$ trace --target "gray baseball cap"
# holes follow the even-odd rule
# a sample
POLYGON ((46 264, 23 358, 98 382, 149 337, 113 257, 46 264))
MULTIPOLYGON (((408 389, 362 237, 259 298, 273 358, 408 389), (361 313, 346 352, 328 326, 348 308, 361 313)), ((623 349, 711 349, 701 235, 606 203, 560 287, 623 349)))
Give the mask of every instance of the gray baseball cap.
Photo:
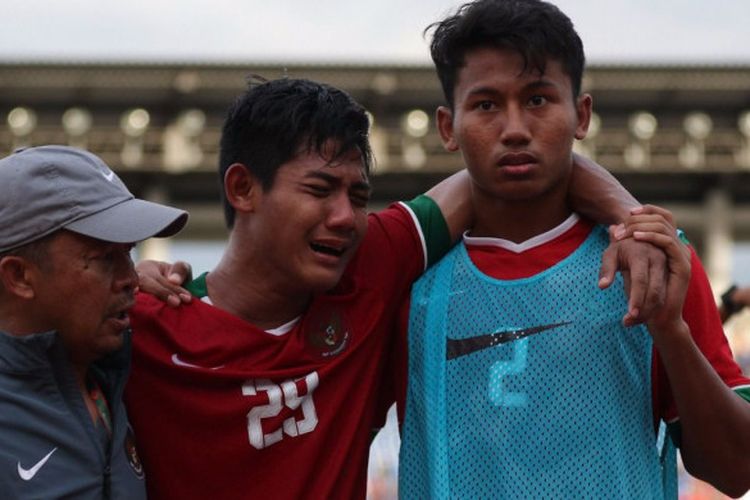
POLYGON ((185 211, 135 198, 112 170, 97 156, 87 151, 67 146, 48 145, 19 150, 0 160, 0 252, 20 247, 61 229, 65 229, 100 240, 117 243, 133 243, 152 237, 166 237, 178 233, 187 221, 189 215, 185 211))

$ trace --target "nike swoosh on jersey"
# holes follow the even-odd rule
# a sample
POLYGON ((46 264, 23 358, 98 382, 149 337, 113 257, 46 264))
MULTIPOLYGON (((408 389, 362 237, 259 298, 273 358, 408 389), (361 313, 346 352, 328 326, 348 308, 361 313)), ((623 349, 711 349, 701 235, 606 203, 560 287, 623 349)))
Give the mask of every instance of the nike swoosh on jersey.
POLYGON ((225 365, 223 365, 212 367, 205 367, 186 362, 179 358, 179 354, 175 353, 171 357, 172 363, 178 366, 188 367, 192 368, 205 369, 207 368, 211 370, 216 370, 221 368, 225 365))
POLYGON ((55 446, 49 453, 33 466, 28 469, 23 468, 18 460, 17 466, 17 470, 19 475, 24 481, 28 481, 32 479, 37 473, 45 464, 49 459, 53 453, 58 449, 55 446))
POLYGON ((461 339, 456 339, 448 338, 446 348, 446 359, 449 360, 504 343, 513 341, 552 329, 573 323, 569 321, 521 329, 504 331, 461 339))

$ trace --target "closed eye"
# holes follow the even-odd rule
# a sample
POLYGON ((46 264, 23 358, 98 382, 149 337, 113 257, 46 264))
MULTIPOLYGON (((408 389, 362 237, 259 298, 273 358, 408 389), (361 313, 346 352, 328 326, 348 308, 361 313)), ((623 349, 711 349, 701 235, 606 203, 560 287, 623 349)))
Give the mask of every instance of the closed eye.
POLYGON ((368 204, 370 199, 369 195, 365 195, 353 194, 350 198, 352 205, 358 208, 366 208, 368 204))
POLYGON ((314 196, 319 197, 323 197, 327 196, 330 192, 330 187, 316 184, 309 184, 304 187, 314 196))

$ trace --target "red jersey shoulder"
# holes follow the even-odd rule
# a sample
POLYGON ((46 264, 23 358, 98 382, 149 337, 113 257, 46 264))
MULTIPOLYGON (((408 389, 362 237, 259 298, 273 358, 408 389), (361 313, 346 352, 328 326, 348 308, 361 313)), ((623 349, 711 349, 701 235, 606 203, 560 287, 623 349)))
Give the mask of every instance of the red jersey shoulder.
POLYGON ((144 292, 138 292, 135 297, 135 303, 129 314, 131 315, 142 316, 146 316, 150 314, 153 314, 161 309, 161 308, 166 307, 166 303, 152 295, 144 292))
POLYGON ((275 339, 269 335, 237 317, 196 299, 190 303, 175 307, 167 306, 154 297, 139 295, 132 321, 134 334, 133 344, 136 357, 145 354, 166 364, 189 368, 226 366, 230 363, 243 360, 248 353, 262 353, 269 348, 264 341, 275 339))
MULTIPOLYGON (((723 381, 730 387, 737 387, 750 384, 750 379, 744 376, 739 366, 735 361, 726 338, 706 273, 694 249, 691 246, 691 278, 683 309, 683 316, 689 327, 695 343, 723 381)), ((655 356, 654 385, 656 408, 660 408, 661 417, 670 422, 678 417, 666 374, 656 351, 655 356)))
POLYGON ((366 260, 365 265, 382 273, 390 271, 408 274, 413 280, 421 273, 424 267, 424 252, 420 232, 411 214, 401 204, 394 204, 379 212, 368 214, 368 229, 365 237, 357 254, 357 261, 366 260), (386 266, 392 266, 389 270, 386 266))

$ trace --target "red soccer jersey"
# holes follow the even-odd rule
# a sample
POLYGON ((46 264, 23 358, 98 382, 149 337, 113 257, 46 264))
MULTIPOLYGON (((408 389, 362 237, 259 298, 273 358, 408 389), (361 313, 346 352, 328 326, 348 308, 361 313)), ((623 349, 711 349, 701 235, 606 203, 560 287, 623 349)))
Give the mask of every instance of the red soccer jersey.
MULTIPOLYGON (((293 329, 282 336, 272 335, 224 311, 197 300, 179 308, 170 308, 149 295, 139 294, 132 318, 135 333, 132 373, 125 398, 146 473, 149 495, 155 498, 203 499, 208 498, 356 498, 365 496, 368 451, 373 429, 382 426, 387 408, 393 400, 393 370, 387 366, 398 309, 407 297, 411 284, 425 268, 423 231, 415 224, 415 213, 396 205, 370 218, 366 237, 336 290, 318 295, 293 329)), ((430 217, 442 219, 434 203, 432 209, 419 217, 423 228, 430 217)))

